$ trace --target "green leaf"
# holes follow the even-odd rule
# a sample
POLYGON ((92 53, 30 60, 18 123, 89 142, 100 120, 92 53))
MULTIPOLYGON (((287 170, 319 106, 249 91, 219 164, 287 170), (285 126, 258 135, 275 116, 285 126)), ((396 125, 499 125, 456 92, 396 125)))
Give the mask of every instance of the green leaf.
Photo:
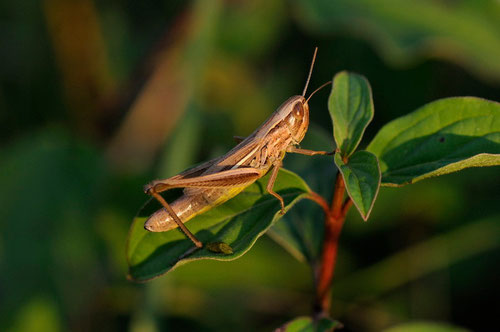
POLYGON ((343 177, 347 191, 354 204, 365 221, 367 220, 371 211, 378 193, 381 181, 381 174, 379 164, 376 156, 368 151, 357 151, 350 157, 346 165, 339 153, 335 153, 335 163, 339 169, 343 177))
POLYGON ((436 57, 443 58, 462 64, 477 74, 498 80, 500 75, 500 25, 498 1, 492 0, 454 2, 452 6, 443 5, 443 2, 430 0, 353 0, 301 0, 296 2, 300 6, 296 11, 301 13, 297 22, 305 28, 322 34, 331 33, 343 33, 354 34, 370 42, 386 60, 394 65, 407 65, 422 57, 436 57))
POLYGON ((302 316, 296 318, 277 329, 276 331, 285 332, 320 332, 333 331, 338 328, 342 328, 343 327, 341 323, 337 321, 333 320, 329 318, 322 318, 316 321, 310 317, 306 316, 302 316))
POLYGON ((500 165, 500 104, 490 101, 473 97, 456 97, 439 100, 428 104, 412 113, 397 119, 384 126, 369 145, 367 149, 378 156, 382 173, 382 185, 389 186, 399 186, 412 183, 430 177, 455 172, 468 167, 489 166, 500 165))
MULTIPOLYGON (((233 260, 240 257, 250 249, 259 237, 263 235, 274 222, 281 217, 279 200, 266 192, 266 186, 269 178, 269 174, 250 186, 237 196, 222 205, 192 219, 185 224, 195 236, 204 243, 223 242, 231 247, 235 251, 231 254, 214 253, 205 248, 193 251, 193 245, 178 228, 167 232, 155 233, 146 231, 143 227, 148 216, 156 209, 160 208, 156 202, 150 201, 134 220, 128 240, 127 253, 129 268, 129 277, 137 281, 146 281, 163 274, 182 264, 201 259, 211 259, 225 261, 233 260)), ((279 173, 273 189, 284 198, 286 210, 290 209, 294 204, 308 194, 310 190, 304 181, 297 175, 289 171, 281 169, 279 173)))
POLYGON ((356 149, 360 141, 367 126, 373 117, 374 111, 371 88, 367 80, 362 76, 344 71, 339 73, 334 77, 332 90, 329 98, 328 105, 333 124, 335 142, 339 148, 343 157, 349 157, 356 149))
POLYGON ((470 330, 463 328, 443 323, 433 322, 428 322, 422 321, 424 322, 412 322, 400 324, 390 328, 382 330, 385 332, 417 332, 421 331, 432 332, 466 332, 470 330))

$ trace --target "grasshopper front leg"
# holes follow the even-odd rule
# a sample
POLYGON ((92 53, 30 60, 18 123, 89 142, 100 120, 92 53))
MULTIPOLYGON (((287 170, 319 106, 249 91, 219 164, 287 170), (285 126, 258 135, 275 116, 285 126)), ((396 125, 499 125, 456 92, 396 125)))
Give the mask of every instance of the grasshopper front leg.
POLYGON ((319 155, 332 155, 336 152, 334 151, 330 152, 326 151, 316 151, 307 149, 303 149, 295 147, 296 146, 291 146, 287 148, 287 152, 301 154, 310 156, 319 155))

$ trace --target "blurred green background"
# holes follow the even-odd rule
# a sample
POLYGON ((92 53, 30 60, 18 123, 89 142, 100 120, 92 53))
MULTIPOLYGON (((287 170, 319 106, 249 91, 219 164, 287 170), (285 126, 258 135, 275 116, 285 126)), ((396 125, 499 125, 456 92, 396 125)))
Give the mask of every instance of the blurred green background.
MULTIPOLYGON (((5 331, 243 331, 270 330, 299 315, 312 313, 312 271, 267 237, 261 238, 253 249, 241 259, 227 263, 207 261, 188 264, 148 284, 134 284, 126 280, 125 246, 128 229, 136 212, 147 199, 141 187, 153 178, 170 176, 188 166, 226 152, 233 144, 232 135, 248 135, 287 97, 302 92, 314 47, 320 47, 310 89, 330 80, 335 73, 345 69, 364 74, 372 84, 376 117, 365 134, 364 146, 385 123, 437 98, 470 95, 500 101, 500 2, 493 0, 410 0, 170 1, 105 1, 80 0, 0 1, 0 330, 5 331)), ((500 234, 500 180, 499 167, 469 170, 398 189, 382 188, 370 220, 365 224, 353 208, 342 233, 334 283, 332 315, 346 325, 346 331, 376 331, 407 321, 441 321, 477 331, 490 331, 498 325, 500 234)), ((312 132, 331 134, 326 88, 310 101, 312 132)), ((284 161, 289 169, 304 169, 310 159, 294 158, 284 161)), ((324 191, 325 183, 311 182, 313 189, 324 191)))

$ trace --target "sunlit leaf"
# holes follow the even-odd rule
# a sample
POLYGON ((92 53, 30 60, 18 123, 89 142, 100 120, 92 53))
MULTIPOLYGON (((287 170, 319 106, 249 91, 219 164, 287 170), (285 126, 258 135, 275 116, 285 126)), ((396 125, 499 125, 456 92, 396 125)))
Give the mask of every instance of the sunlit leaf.
POLYGON ((374 112, 371 89, 369 83, 363 76, 343 71, 334 76, 332 89, 328 103, 328 108, 332 119, 333 125, 335 142, 340 149, 342 156, 347 157, 353 153, 358 145, 368 124, 372 120, 374 112))
MULTIPOLYGON (((233 250, 233 254, 222 254, 212 252, 204 248, 200 250, 192 251, 194 245, 177 229, 160 233, 154 233, 143 230, 144 223, 149 215, 160 207, 151 200, 133 221, 128 241, 127 254, 130 278, 139 281, 145 281, 165 273, 182 264, 199 259, 210 259, 226 261, 238 258, 248 251, 259 237, 277 220, 281 217, 279 200, 265 192, 269 174, 250 186, 240 194, 226 203, 188 221, 186 225, 195 236, 204 243, 222 242, 230 246, 233 250)), ((286 210, 291 208, 294 204, 308 194, 309 188, 301 178, 290 171, 280 170, 273 189, 284 198, 286 210)))
POLYGON ((364 220, 367 220, 372 208, 379 190, 381 179, 381 174, 377 157, 373 154, 367 151, 356 151, 345 164, 339 153, 335 153, 335 163, 339 169, 343 176, 347 192, 360 213, 364 220))
POLYGON ((382 174, 382 185, 389 186, 399 186, 415 182, 430 177, 455 172, 468 167, 489 166, 500 165, 500 103, 472 97, 458 97, 439 100, 428 104, 414 112, 393 121, 383 127, 366 149, 379 157, 382 174))

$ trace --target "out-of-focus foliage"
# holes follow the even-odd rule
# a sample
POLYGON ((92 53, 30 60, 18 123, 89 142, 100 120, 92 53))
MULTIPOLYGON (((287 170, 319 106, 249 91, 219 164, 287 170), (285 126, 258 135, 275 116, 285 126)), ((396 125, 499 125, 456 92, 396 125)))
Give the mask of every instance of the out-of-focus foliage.
POLYGON ((410 323, 400 324, 390 328, 384 330, 383 332, 416 332, 420 331, 433 332, 466 332, 470 330, 461 328, 447 324, 440 323, 426 322, 412 322, 410 323))
POLYGON ((472 0, 445 1, 425 0, 418 1, 406 0, 332 0, 297 0, 300 16, 298 20, 305 28, 315 31, 340 33, 346 31, 370 41, 380 54, 390 62, 400 64, 408 63, 422 56, 429 57, 440 57, 462 64, 478 74, 498 81, 500 74, 500 64, 497 60, 500 56, 500 4, 495 0, 476 1, 472 0))
POLYGON ((310 317, 299 317, 281 327, 276 331, 281 332, 323 332, 332 331, 338 328, 340 328, 343 326, 339 322, 326 318, 318 319, 320 320, 315 321, 310 317))
MULTIPOLYGON (((246 256, 234 262, 202 261, 184 266, 146 285, 135 285, 126 280, 125 240, 133 217, 146 199, 141 187, 152 179, 168 177, 191 165, 222 154, 234 145, 232 135, 246 136, 286 99, 302 91, 314 45, 320 48, 310 87, 317 87, 345 68, 365 75, 371 81, 377 117, 367 129, 361 150, 384 124, 438 98, 470 95, 498 101, 499 14, 497 1, 383 1, 336 1, 328 2, 290 1, 137 1, 45 0, 37 2, 5 1, 0 3, 0 196, 0 330, 21 331, 32 330, 203 330, 207 331, 270 330, 311 310, 311 271, 263 236, 246 256)), ((356 211, 350 213, 341 237, 339 257, 333 288, 333 316, 351 330, 381 330, 411 319, 445 321, 477 331, 488 331, 495 324, 499 251, 498 233, 500 182, 497 168, 473 169, 397 189, 382 187, 368 223, 362 223, 356 211)), ((274 227, 288 228, 290 237, 306 241, 306 260, 315 261, 322 218, 320 209, 302 200, 289 212, 293 227, 277 223, 274 227)), ((327 193, 332 182, 331 157, 286 156, 284 165, 304 177, 313 190, 327 193)), ((317 138, 331 132, 326 93, 321 91, 310 100, 311 121, 324 127, 305 139, 303 147, 330 150, 332 142, 317 138)))
POLYGON ((16 319, 22 324, 23 316, 16 317, 17 312, 21 315, 30 315, 37 311, 48 311, 58 325, 62 323, 54 306, 58 301, 70 313, 75 313, 92 298, 90 292, 81 293, 80 288, 96 289, 100 283, 96 278, 100 268, 96 263, 98 259, 98 244, 96 233, 96 217, 107 178, 102 158, 94 148, 71 137, 64 129, 50 128, 45 131, 29 134, 8 147, 4 147, 0 157, 0 194, 2 205, 0 216, 2 223, 1 259, 2 283, 2 315, 16 319), (24 305, 31 305, 30 309, 23 309, 24 305))

